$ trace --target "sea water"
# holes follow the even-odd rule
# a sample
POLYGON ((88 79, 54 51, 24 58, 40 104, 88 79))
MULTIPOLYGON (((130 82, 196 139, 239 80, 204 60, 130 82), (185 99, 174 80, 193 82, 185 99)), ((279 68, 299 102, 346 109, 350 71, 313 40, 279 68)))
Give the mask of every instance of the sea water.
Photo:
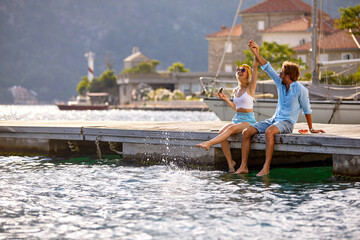
MULTIPOLYGON (((100 160, 93 157, 51 158, 44 156, 1 156, 0 161, 0 239, 360 239, 360 182, 333 178, 331 167, 315 167, 273 168, 268 176, 256 177, 257 170, 251 170, 249 174, 235 175, 220 171, 207 171, 196 169, 185 169, 171 162, 166 165, 146 165, 136 162, 122 160, 120 156, 106 156, 100 160)), ((118 110, 104 111, 59 111, 53 106, 0 106, 0 119, 13 120, 73 120, 170 121, 219 121, 213 113, 205 112, 166 112, 122 111, 118 110)))

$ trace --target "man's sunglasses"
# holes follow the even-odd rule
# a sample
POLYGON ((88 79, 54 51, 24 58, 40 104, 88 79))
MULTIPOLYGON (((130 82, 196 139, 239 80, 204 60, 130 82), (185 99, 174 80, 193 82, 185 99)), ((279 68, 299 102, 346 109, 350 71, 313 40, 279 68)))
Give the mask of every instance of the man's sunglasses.
POLYGON ((239 68, 238 66, 236 70, 237 72, 241 72, 243 73, 247 70, 243 67, 239 68))

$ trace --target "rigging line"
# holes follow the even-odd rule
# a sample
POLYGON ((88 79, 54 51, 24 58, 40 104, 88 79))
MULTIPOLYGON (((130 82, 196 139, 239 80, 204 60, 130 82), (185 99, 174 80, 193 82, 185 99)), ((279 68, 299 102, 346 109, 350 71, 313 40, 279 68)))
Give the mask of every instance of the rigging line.
POLYGON ((320 5, 319 10, 320 8, 319 14, 319 18, 315 20, 319 21, 320 26, 319 24, 318 27, 319 25, 319 32, 320 32, 318 41, 319 43, 319 50, 320 54, 322 50, 323 54, 325 54, 325 50, 324 46, 321 50, 320 46, 320 42, 323 42, 324 37, 325 38, 324 34, 323 23, 323 2, 324 1, 320 0, 320 5))
POLYGON ((338 77, 342 74, 349 71, 354 69, 358 67, 358 65, 352 65, 352 66, 346 69, 345 70, 338 73, 335 73, 329 76, 330 77, 337 76, 338 77))
POLYGON ((235 16, 233 22, 228 38, 226 43, 224 49, 219 65, 216 74, 215 79, 218 79, 219 74, 222 66, 226 51, 226 49, 230 41, 233 29, 235 25, 241 8, 243 1, 244 0, 240 0, 235 16))

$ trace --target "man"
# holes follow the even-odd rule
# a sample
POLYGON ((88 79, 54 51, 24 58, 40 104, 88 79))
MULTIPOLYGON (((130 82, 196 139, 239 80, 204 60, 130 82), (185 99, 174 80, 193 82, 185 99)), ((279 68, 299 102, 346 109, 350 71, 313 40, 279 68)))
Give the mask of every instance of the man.
POLYGON ((276 111, 272 118, 257 123, 245 130, 242 135, 242 160, 240 168, 235 173, 248 173, 247 163, 250 150, 250 138, 257 133, 265 133, 266 139, 266 157, 264 165, 261 171, 256 176, 263 176, 269 174, 270 164, 274 149, 274 140, 276 134, 280 134, 291 133, 301 110, 303 110, 303 114, 305 114, 306 120, 311 133, 324 133, 324 130, 317 130, 313 129, 308 91, 303 85, 297 82, 300 75, 300 70, 297 64, 290 62, 284 62, 280 74, 277 74, 268 61, 265 60, 259 53, 259 46, 251 39, 248 45, 255 56, 261 67, 274 81, 276 85, 278 93, 278 101, 276 111))

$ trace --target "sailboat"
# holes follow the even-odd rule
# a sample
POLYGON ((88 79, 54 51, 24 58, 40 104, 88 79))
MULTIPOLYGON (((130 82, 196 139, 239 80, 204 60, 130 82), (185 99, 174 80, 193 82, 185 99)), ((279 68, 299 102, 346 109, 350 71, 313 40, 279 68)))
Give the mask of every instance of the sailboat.
MULTIPOLYGON (((312 111, 312 119, 314 123, 349 124, 360 124, 360 87, 324 85, 319 83, 319 67, 360 64, 360 59, 356 59, 320 62, 318 60, 319 53, 318 49, 317 26, 317 0, 313 0, 313 10, 312 47, 312 74, 313 78, 311 82, 300 81, 309 91, 310 100, 312 111)), ((234 112, 225 101, 217 97, 206 97, 202 99, 212 111, 223 121, 230 121, 234 115, 234 112)), ((271 117, 275 112, 277 104, 277 99, 256 98, 254 106, 254 111, 257 121, 262 121, 271 117)), ((277 94, 274 82, 272 80, 268 81, 258 81, 257 92, 259 92, 263 89, 267 89, 267 93, 273 94, 277 94)), ((219 86, 226 84, 225 81, 217 79, 221 64, 224 57, 225 51, 220 62, 217 74, 211 81, 211 88, 215 89, 219 86)), ((305 118, 301 113, 297 122, 306 122, 305 118)), ((239 12, 242 1, 241 0, 236 15, 232 28, 235 26, 236 18, 239 12)), ((201 77, 200 82, 204 88, 209 87, 201 77)), ((231 34, 230 30, 228 41, 230 40, 231 34)), ((234 79, 233 84, 238 84, 234 79)), ((265 94, 258 94, 264 96, 265 94)))

